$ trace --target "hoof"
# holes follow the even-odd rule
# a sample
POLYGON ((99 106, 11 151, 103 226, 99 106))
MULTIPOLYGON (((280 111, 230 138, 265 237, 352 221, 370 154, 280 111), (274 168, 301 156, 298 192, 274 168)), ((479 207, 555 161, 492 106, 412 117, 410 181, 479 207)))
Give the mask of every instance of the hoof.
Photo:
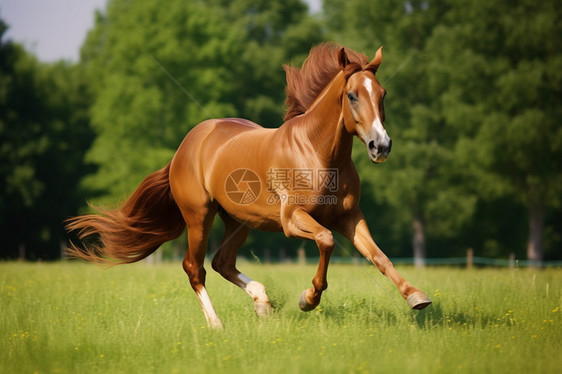
POLYGON ((417 291, 409 296, 407 299, 408 305, 413 309, 417 310, 421 310, 425 308, 431 304, 433 302, 421 291, 417 291))
POLYGON ((272 315, 273 310, 270 304, 268 303, 256 303, 255 302, 254 307, 256 314, 260 317, 268 317, 272 315))
POLYGON ((213 321, 208 321, 208 327, 211 329, 217 330, 221 330, 225 328, 220 320, 211 320, 213 321))
POLYGON ((304 290, 300 296, 299 301, 299 307, 301 310, 306 312, 311 311, 314 309, 315 309, 316 305, 312 305, 307 302, 306 295, 308 291, 308 289, 306 290, 304 290))

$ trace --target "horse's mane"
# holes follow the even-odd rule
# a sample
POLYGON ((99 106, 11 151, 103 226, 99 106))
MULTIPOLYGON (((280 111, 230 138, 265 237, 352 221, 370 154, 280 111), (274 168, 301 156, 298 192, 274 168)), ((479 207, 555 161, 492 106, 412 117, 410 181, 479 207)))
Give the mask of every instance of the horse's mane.
MULTIPOLYGON (((287 86, 285 90, 286 94, 286 98, 285 102, 287 109, 284 118, 285 121, 304 113, 309 108, 320 93, 337 74, 341 70, 338 60, 338 53, 343 47, 335 43, 324 43, 312 48, 308 56, 300 69, 292 66, 286 65, 283 66, 286 73, 287 86)), ((364 54, 345 48, 345 51, 351 64, 356 66, 363 67, 368 63, 368 59, 364 54)))

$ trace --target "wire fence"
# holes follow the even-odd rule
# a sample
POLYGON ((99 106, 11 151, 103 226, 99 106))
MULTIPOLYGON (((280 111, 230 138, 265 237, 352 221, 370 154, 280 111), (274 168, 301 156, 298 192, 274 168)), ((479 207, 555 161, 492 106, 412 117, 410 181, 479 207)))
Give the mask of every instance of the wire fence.
MULTIPOLYGON (((507 259, 503 258, 490 258, 474 256, 474 250, 470 247, 466 252, 466 256, 462 257, 432 258, 390 258, 393 264, 402 265, 412 265, 420 267, 425 266, 463 266, 467 268, 472 268, 473 266, 486 267, 506 267, 510 268, 529 267, 537 268, 544 267, 553 268, 562 267, 562 261, 542 261, 517 259, 514 253, 511 253, 507 259)), ((369 262, 358 254, 353 256, 335 256, 331 257, 331 262, 336 263, 354 263, 369 262)), ((297 258, 297 262, 304 263, 317 263, 319 258, 304 257, 304 251, 300 250, 297 258)))
MULTIPOLYGON (((477 266, 504 267, 514 268, 523 267, 547 267, 551 268, 562 267, 562 261, 543 261, 539 262, 527 260, 493 258, 477 257, 473 257, 471 262, 467 257, 453 257, 449 258, 424 258, 421 263, 426 266, 462 266, 466 267, 477 266)), ((390 258, 393 264, 398 265, 415 265, 419 264, 421 259, 409 258, 390 258)), ((339 263, 343 264, 352 263, 356 263, 358 259, 347 257, 332 257, 330 263, 339 263)), ((306 263, 317 263, 319 258, 306 257, 306 263)), ((358 260, 367 262, 367 260, 362 258, 358 260)))
MULTIPOLYGON (((411 257, 405 258, 389 258, 394 265, 433 266, 450 266, 471 268, 474 267, 490 267, 523 268, 529 267, 536 268, 562 268, 562 260, 537 261, 522 259, 517 259, 513 253, 507 258, 492 258, 473 256, 473 250, 468 249, 466 256, 462 257, 430 258, 423 258, 423 259, 411 257)), ((316 256, 306 256, 303 249, 299 249, 297 255, 293 257, 284 253, 284 251, 274 254, 266 251, 265 255, 259 257, 252 252, 251 257, 239 256, 238 260, 241 262, 248 262, 272 264, 286 263, 301 264, 318 264, 320 258, 316 256)), ((349 256, 331 256, 330 263, 335 264, 370 264, 369 261, 358 253, 353 254, 350 251, 349 256)), ((158 251, 148 257, 145 261, 152 264, 170 261, 178 261, 182 259, 179 253, 170 256, 162 256, 162 251, 158 251)), ((210 263, 214 253, 208 253, 206 261, 210 263)))

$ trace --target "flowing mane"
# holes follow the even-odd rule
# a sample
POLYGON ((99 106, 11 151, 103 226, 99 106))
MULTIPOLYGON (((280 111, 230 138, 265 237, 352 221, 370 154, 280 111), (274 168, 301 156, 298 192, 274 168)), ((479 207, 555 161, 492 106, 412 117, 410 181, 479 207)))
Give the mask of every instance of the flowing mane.
MULTIPOLYGON (((337 74, 340 70, 340 66, 338 60, 338 52, 344 47, 335 43, 323 43, 313 48, 300 69, 292 66, 284 65, 283 67, 286 73, 287 86, 286 87, 286 99, 285 103, 287 108, 284 118, 285 121, 304 113, 312 104, 317 97, 326 86, 337 74)), ((345 48, 350 64, 360 68, 364 66, 368 63, 368 59, 364 54, 345 48)))

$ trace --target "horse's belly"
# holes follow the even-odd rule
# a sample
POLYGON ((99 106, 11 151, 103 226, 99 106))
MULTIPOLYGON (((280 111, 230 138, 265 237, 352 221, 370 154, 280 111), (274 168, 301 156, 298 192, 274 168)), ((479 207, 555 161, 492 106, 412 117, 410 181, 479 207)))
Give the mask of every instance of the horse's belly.
POLYGON ((277 232, 282 231, 282 227, 279 216, 279 209, 268 209, 262 205, 260 206, 256 205, 252 206, 243 206, 227 203, 220 205, 228 214, 239 222, 251 228, 256 230, 277 232))

